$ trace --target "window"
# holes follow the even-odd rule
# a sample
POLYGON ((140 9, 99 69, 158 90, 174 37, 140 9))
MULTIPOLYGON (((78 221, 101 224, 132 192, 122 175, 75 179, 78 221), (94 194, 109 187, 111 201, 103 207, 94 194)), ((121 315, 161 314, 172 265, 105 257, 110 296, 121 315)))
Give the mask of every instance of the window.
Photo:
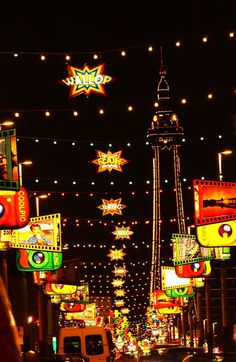
POLYGON ((102 336, 100 335, 88 335, 85 337, 86 349, 86 354, 89 355, 96 355, 103 354, 103 345, 102 336))
POLYGON ((81 342, 80 337, 76 336, 74 337, 65 337, 64 340, 64 352, 67 353, 81 353, 81 342))

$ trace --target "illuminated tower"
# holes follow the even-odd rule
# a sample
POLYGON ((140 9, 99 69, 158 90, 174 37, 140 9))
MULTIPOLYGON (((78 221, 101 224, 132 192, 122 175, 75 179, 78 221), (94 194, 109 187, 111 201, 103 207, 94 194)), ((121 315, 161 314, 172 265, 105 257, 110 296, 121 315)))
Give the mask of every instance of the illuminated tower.
POLYGON ((152 256, 151 271, 150 294, 156 289, 161 289, 161 181, 161 152, 172 152, 173 154, 174 175, 176 199, 176 211, 178 223, 178 229, 179 233, 184 234, 186 233, 182 192, 182 189, 180 177, 180 162, 179 151, 181 144, 181 139, 183 135, 183 128, 179 126, 177 115, 172 110, 170 103, 170 97, 169 86, 166 77, 166 71, 163 64, 162 55, 162 50, 161 52, 161 64, 159 74, 160 78, 157 88, 157 100, 158 104, 157 111, 153 117, 151 128, 148 128, 147 133, 147 137, 153 150, 153 219, 152 246, 152 256))

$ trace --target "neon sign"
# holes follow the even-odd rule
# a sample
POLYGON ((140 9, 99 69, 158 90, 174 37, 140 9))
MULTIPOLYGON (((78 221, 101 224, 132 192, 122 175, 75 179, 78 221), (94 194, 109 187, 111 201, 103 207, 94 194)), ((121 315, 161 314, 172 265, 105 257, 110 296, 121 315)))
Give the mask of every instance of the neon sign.
POLYGON ((115 226, 116 230, 112 232, 112 233, 117 236, 116 237, 115 239, 122 239, 122 240, 126 238, 126 239, 130 239, 130 234, 131 236, 134 232, 130 230, 130 226, 128 227, 124 227, 123 225, 120 229, 119 227, 115 226))
POLYGON ((120 211, 126 207, 126 206, 121 204, 121 198, 115 200, 111 199, 110 200, 102 199, 103 204, 99 205, 98 208, 102 210, 103 210, 103 216, 109 214, 110 214, 113 216, 115 214, 122 215, 122 211, 120 211))
POLYGON ((105 88, 104 90, 104 85, 108 83, 112 80, 112 77, 107 75, 103 74, 105 64, 102 64, 90 69, 86 64, 83 69, 78 68, 68 65, 67 68, 70 76, 60 81, 60 83, 64 84, 70 87, 69 97, 73 97, 84 93, 87 97, 93 92, 102 94, 106 95, 105 88))
POLYGON ((97 171, 98 173, 103 172, 107 170, 110 172, 114 170, 121 172, 122 172, 122 170, 121 166, 129 162, 125 159, 121 157, 122 151, 120 151, 113 153, 110 151, 106 152, 108 153, 104 153, 101 151, 97 150, 97 159, 91 161, 91 163, 95 163, 94 164, 99 166, 98 170, 97 171))

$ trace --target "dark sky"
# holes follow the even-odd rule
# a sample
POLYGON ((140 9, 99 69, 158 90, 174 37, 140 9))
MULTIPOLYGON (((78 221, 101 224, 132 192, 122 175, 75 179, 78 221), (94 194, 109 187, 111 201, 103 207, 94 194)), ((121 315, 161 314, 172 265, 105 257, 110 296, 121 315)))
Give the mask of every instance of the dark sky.
MULTIPOLYGON (((235 91, 236 87, 235 64, 236 58, 235 37, 230 40, 228 33, 235 30, 236 1, 181 1, 174 4, 164 2, 154 7, 128 8, 74 7, 71 3, 68 7, 11 9, 2 16, 0 27, 1 44, 0 53, 0 120, 13 117, 14 111, 19 111, 21 116, 15 122, 19 139, 18 148, 19 162, 29 157, 34 162, 32 166, 23 169, 23 184, 29 191, 32 209, 30 215, 35 216, 33 191, 43 192, 50 191, 52 197, 40 204, 41 214, 61 213, 64 218, 69 218, 70 226, 63 230, 63 242, 97 243, 103 241, 108 245, 114 241, 112 222, 140 220, 132 240, 139 245, 142 241, 151 243, 151 225, 146 229, 144 222, 152 217, 152 185, 145 182, 152 179, 152 154, 150 146, 145 145, 147 129, 150 125, 154 110, 160 62, 160 47, 163 46, 163 55, 172 96, 173 106, 185 131, 186 140, 181 147, 181 167, 183 176, 188 180, 183 186, 184 198, 187 216, 193 217, 192 193, 186 190, 194 178, 216 179, 217 175, 217 152, 226 147, 235 147, 235 91), (114 77, 114 82, 105 86, 107 96, 92 94, 88 98, 83 95, 68 99, 69 89, 57 82, 68 75, 64 57, 68 52, 71 56, 70 65, 80 68, 86 63, 91 67, 105 62, 105 73, 114 77), (96 158, 96 149, 105 152, 123 150, 122 156, 130 162, 124 166, 122 173, 115 172, 98 174, 95 166, 88 162, 96 158), (97 207, 103 198, 119 198, 122 194, 122 203, 127 205, 122 217, 116 216, 103 218, 97 207), (108 221, 108 230, 95 223, 93 231, 86 224, 89 219, 108 221), (81 221, 81 229, 75 228, 74 221, 78 217, 81 221), (129 104, 134 106, 134 113, 126 112, 129 104), (42 114, 46 109, 52 113, 48 119, 42 114), (207 100, 207 93, 214 93, 213 101, 207 100), (98 115, 98 109, 104 107, 105 116, 98 115), (40 61, 40 54, 45 54, 48 59, 44 62, 40 61), (71 116, 74 109, 79 111, 79 118, 71 116), (119 52, 124 49, 128 55, 123 59, 119 52), (92 58, 93 52, 99 53, 99 61, 92 58), (187 98, 187 105, 180 104, 181 98, 187 98), (74 197, 74 192, 80 192, 79 202, 74 197), (209 36, 207 44, 202 42, 203 36, 209 36), (177 40, 181 41, 181 48, 174 46, 177 40), (62 198, 58 191, 68 193, 66 197, 62 198), (147 47, 153 45, 153 52, 149 54, 147 47), (148 198, 144 195, 147 189, 150 193, 148 198), (71 146, 72 141, 77 142, 75 147, 71 146), (12 55, 19 52, 18 59, 12 55), (72 187, 73 179, 78 183, 72 187), (52 144, 54 140, 58 141, 57 145, 52 144), (116 186, 109 185, 112 180, 116 186), (56 178, 59 184, 53 184, 56 178), (91 191, 96 196, 90 197, 91 191), (220 133, 224 138, 218 139, 220 133)), ((165 235, 170 239, 171 231, 176 232, 175 225, 169 225, 169 219, 175 215, 173 187, 173 163, 163 156, 162 167, 162 185, 168 201, 163 202, 164 230, 166 225, 168 230, 165 235), (163 182, 166 176, 169 181, 168 185, 163 182)), ((223 160, 225 180, 236 181, 235 154, 223 160)), ((150 264, 150 254, 142 250, 134 256, 132 246, 130 251, 136 261, 146 257, 150 264)), ((94 253, 106 263, 105 253, 94 253)), ((87 259, 90 255, 79 251, 78 255, 87 259)))

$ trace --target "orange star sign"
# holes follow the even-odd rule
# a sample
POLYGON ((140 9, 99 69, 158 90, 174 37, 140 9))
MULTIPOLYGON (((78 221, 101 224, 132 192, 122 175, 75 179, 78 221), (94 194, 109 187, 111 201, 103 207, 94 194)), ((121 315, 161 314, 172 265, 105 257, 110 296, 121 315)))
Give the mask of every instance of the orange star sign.
POLYGON ((126 206, 121 204, 121 198, 115 200, 111 199, 110 200, 102 199, 103 204, 99 205, 98 208, 104 211, 103 212, 102 216, 103 215, 111 214, 112 216, 115 214, 122 215, 122 208, 123 210, 126 206))
POLYGON ((102 94, 106 96, 104 85, 112 80, 112 76, 104 75, 103 73, 105 64, 102 64, 90 69, 86 64, 83 69, 78 68, 68 65, 67 68, 70 76, 60 81, 60 83, 64 84, 70 87, 70 92, 69 97, 73 97, 84 93, 85 95, 89 96, 93 92, 102 94))
POLYGON ((97 150, 97 159, 90 161, 93 163, 99 166, 98 170, 97 171, 98 173, 103 172, 107 170, 110 172, 114 170, 121 172, 122 172, 122 170, 121 166, 129 162, 125 159, 120 157, 122 153, 122 151, 120 151, 113 153, 110 151, 106 152, 108 153, 104 153, 101 151, 97 150))

